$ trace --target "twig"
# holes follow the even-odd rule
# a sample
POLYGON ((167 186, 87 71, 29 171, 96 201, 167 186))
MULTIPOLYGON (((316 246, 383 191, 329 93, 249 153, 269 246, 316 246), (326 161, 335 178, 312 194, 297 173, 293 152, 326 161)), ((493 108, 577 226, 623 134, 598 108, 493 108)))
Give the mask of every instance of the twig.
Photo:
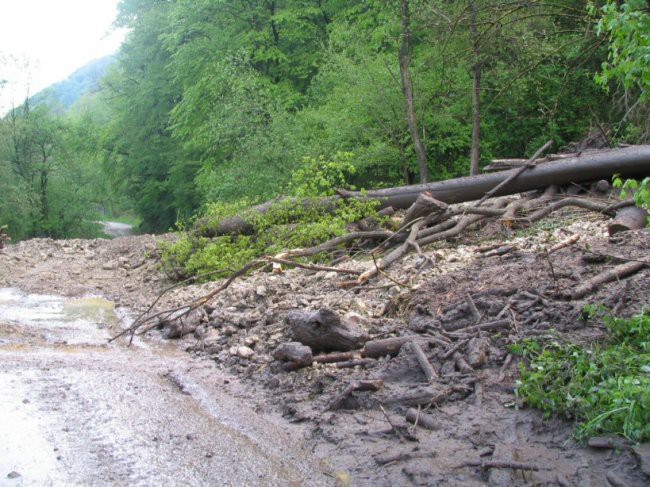
POLYGON ((451 348, 445 353, 442 355, 442 359, 446 360, 459 350, 469 342, 469 338, 464 340, 459 341, 451 348))
POLYGON ((420 345, 415 340, 408 343, 418 362, 426 377, 428 382, 432 382, 439 378, 438 374, 435 370, 426 356, 420 345))
POLYGON ((528 169, 535 166, 535 161, 542 153, 553 145, 553 140, 549 140, 539 149, 535 153, 531 158, 526 161, 526 164, 521 167, 487 193, 477 202, 476 207, 480 206, 488 199, 528 169))
POLYGON ((408 409, 405 417, 408 422, 412 423, 415 427, 419 426, 423 428, 431 430, 435 430, 440 429, 440 424, 429 414, 423 413, 419 405, 417 409, 413 408, 408 409))
POLYGON ((283 258, 266 256, 261 258, 264 260, 270 262, 292 266, 310 270, 322 271, 335 272, 340 273, 358 275, 362 272, 355 270, 349 269, 345 269, 333 267, 313 264, 301 263, 286 259, 283 258))
POLYGON ((125 335, 130 334, 130 345, 135 334, 143 334, 156 327, 162 322, 169 319, 174 320, 179 319, 187 315, 194 310, 207 303, 211 299, 231 285, 236 279, 253 269, 270 266, 261 259, 257 259, 250 262, 235 272, 223 283, 214 290, 207 294, 196 299, 190 304, 159 312, 152 315, 142 316, 129 327, 113 337, 109 339, 109 343, 125 335), (164 316, 164 318, 158 320, 154 323, 140 330, 144 325, 164 316))
POLYGON ((580 240, 580 236, 579 234, 575 234, 567 239, 555 245, 549 249, 548 248, 547 254, 549 255, 568 246, 572 245, 576 243, 580 240))
POLYGON ((482 314, 479 311, 474 301, 469 293, 465 294, 466 301, 470 309, 470 311, 474 317, 476 323, 480 322, 482 318, 482 314))
POLYGON ((575 300, 580 299, 590 294, 603 284, 616 280, 624 278, 640 270, 649 264, 642 262, 627 262, 627 263, 616 266, 591 278, 575 289, 571 295, 571 299, 575 300))
POLYGON ((467 461, 462 463, 454 468, 473 467, 478 467, 482 469, 488 469, 493 468, 523 470, 538 471, 541 469, 537 466, 532 464, 516 462, 502 461, 467 461))
POLYGON ((498 377, 498 382, 502 382, 504 380, 506 371, 510 365, 513 359, 513 355, 509 353, 506 357, 502 366, 500 369, 498 377))
POLYGON ((358 280, 358 284, 362 284, 383 271, 408 252, 410 246, 410 242, 415 242, 417 238, 420 228, 423 224, 423 220, 418 220, 411 227, 410 234, 405 242, 385 257, 378 263, 375 261, 374 252, 372 255, 375 263, 374 268, 366 271, 359 276, 358 280))

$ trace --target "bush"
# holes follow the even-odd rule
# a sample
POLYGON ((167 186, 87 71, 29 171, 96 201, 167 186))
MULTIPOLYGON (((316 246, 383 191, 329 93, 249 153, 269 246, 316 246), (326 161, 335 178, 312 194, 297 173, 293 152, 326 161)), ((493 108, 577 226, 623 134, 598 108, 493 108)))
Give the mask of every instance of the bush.
POLYGON ((606 318, 606 325, 611 335, 607 343, 587 348, 554 342, 541 346, 538 342, 530 341, 518 346, 516 351, 530 359, 529 367, 522 364, 521 378, 518 382, 517 393, 527 404, 543 411, 547 416, 556 415, 574 419, 578 422, 577 437, 583 439, 599 434, 621 434, 634 441, 646 441, 650 439, 650 314, 644 313, 629 319, 606 318))
MULTIPOLYGON (((290 186, 293 195, 300 199, 292 198, 277 201, 264 215, 250 212, 245 216, 254 228, 252 235, 223 236, 210 239, 200 236, 205 228, 216 227, 221 220, 237 215, 242 215, 250 204, 250 200, 242 200, 236 203, 213 203, 208 206, 204 216, 197 224, 196 231, 183 235, 175 244, 162 244, 163 266, 176 277, 180 279, 224 270, 235 271, 259 256, 276 254, 286 249, 310 247, 346 233, 348 225, 367 216, 376 215, 377 203, 352 199, 338 201, 325 205, 320 198, 334 193, 334 189, 345 185, 355 168, 348 162, 352 154, 338 153, 330 161, 322 157, 307 159, 303 168, 294 173, 290 186)), ((315 255, 312 259, 319 260, 322 256, 315 255)))

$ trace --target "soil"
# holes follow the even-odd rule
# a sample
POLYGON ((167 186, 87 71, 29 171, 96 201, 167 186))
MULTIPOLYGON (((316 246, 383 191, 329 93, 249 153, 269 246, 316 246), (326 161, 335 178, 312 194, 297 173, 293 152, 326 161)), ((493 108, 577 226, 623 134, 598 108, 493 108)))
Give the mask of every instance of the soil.
MULTIPOLYGON (((646 229, 608 237, 605 218, 584 211, 567 211, 522 233, 489 224, 452 242, 442 242, 424 249, 424 256, 412 255, 366 286, 351 289, 343 285, 350 277, 340 273, 286 268, 280 273, 263 272, 237 280, 179 328, 163 327, 150 333, 155 337, 178 337, 172 343, 188 353, 187 359, 209 364, 230 385, 219 393, 241 403, 285 429, 310 451, 304 462, 319 464, 328 483, 343 485, 648 485, 641 463, 648 459, 625 444, 616 449, 586 447, 572 439, 573 424, 559 419, 544 419, 539 412, 522 407, 515 394, 519 358, 508 355, 508 346, 523 338, 534 337, 588 343, 605 336, 603 324, 583 316, 584 304, 603 304, 622 316, 637 314, 650 300, 650 271, 647 267, 629 277, 604 285, 582 300, 568 299, 573 289, 591 277, 623 261, 648 259, 650 234, 646 229), (292 371, 271 355, 278 345, 292 341, 285 315, 293 310, 316 310, 329 308, 374 339, 414 335, 440 378, 428 383, 411 349, 403 347, 396 356, 362 360, 354 368, 338 368, 332 364, 318 364, 292 371), (355 390, 333 409, 333 400, 349 385, 362 380, 383 380, 377 391, 355 390), (406 423, 405 414, 419 402, 418 414, 433 421, 432 430, 406 423), (468 327, 504 319, 508 322, 491 331, 468 327), (488 462, 511 462, 538 469, 490 467, 488 462), (579 241, 549 254, 555 244, 577 234, 579 241), (484 466, 465 466, 467 462, 484 462, 484 466)), ((103 240, 30 240, 0 249, 0 287, 16 287, 24 291, 69 296, 99 295, 113 301, 131 317, 142 311, 171 283, 160 270, 157 240, 175 237, 142 235, 103 240)), ((211 291, 215 282, 176 288, 165 294, 156 309, 179 306, 211 291)), ((337 264, 341 267, 364 270, 373 264, 365 259, 337 264)))

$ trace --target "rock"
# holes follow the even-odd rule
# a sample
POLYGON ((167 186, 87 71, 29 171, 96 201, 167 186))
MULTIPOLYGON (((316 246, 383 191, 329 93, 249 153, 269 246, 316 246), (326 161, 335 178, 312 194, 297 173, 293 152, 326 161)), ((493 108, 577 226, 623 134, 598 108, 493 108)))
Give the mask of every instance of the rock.
POLYGON ((224 335, 229 337, 233 335, 237 332, 237 328, 231 325, 228 326, 227 326, 223 329, 223 333, 224 335))
POLYGON ((266 286, 260 285, 261 286, 257 286, 255 293, 256 295, 260 297, 264 297, 268 294, 268 290, 266 286))
POLYGON ((248 360, 250 360, 255 354, 254 350, 253 350, 247 346, 238 346, 240 347, 236 347, 236 355, 241 358, 248 360))
POLYGON ((204 342, 206 346, 210 344, 217 343, 220 338, 222 338, 222 334, 218 330, 213 328, 208 328, 204 333, 202 337, 204 342))
POLYGON ((251 336, 245 337, 244 340, 245 345, 251 347, 251 348, 259 341, 259 337, 255 335, 253 335, 251 336))
POLYGON ((348 311, 344 316, 343 318, 349 322, 358 325, 367 325, 369 324, 369 320, 365 317, 360 314, 353 311, 348 311))
POLYGON ((7 478, 11 479, 15 479, 21 477, 21 474, 15 471, 13 471, 8 474, 7 473, 7 478))
POLYGON ((115 270, 117 267, 117 263, 114 261, 109 261, 103 264, 102 265, 102 269, 105 270, 115 270))
POLYGON ((289 342, 281 344, 273 351, 272 356, 277 360, 291 362, 301 367, 311 365, 313 360, 313 356, 311 348, 298 342, 289 342))

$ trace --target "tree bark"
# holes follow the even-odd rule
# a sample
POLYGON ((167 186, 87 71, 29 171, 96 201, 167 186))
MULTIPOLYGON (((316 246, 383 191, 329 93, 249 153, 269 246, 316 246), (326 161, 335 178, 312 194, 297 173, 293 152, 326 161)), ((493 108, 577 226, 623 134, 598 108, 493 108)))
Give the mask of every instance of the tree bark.
POLYGON ((480 58, 480 46, 477 25, 477 11, 476 6, 473 0, 468 0, 468 6, 470 10, 470 22, 469 27, 473 53, 474 57, 474 63, 472 69, 472 131, 471 152, 470 175, 476 175, 479 173, 480 151, 480 126, 481 122, 480 101, 481 78, 482 72, 482 64, 480 58))
MULTIPOLYGON (((617 173, 623 177, 646 176, 650 175, 650 145, 640 145, 625 148, 608 150, 550 162, 530 168, 493 196, 500 196, 543 188, 553 184, 565 184, 607 179, 617 173)), ((340 196, 373 199, 381 201, 381 206, 405 209, 411 206, 422 192, 430 192, 434 198, 449 204, 478 200, 486 193, 502 182, 518 169, 471 176, 436 182, 361 192, 339 191, 340 196)))
MULTIPOLYGON (((606 150, 565 159, 550 161, 528 169, 493 196, 500 196, 544 188, 556 184, 560 185, 605 179, 611 179, 611 175, 618 174, 622 177, 646 176, 650 175, 650 145, 641 145, 618 149, 606 150)), ((413 205, 421 194, 427 192, 434 198, 448 204, 460 203, 478 199, 508 178, 520 168, 424 184, 412 185, 361 192, 338 190, 339 196, 324 198, 318 201, 293 199, 297 207, 313 207, 317 205, 325 210, 334 207, 339 197, 348 198, 375 199, 380 201, 380 208, 406 209, 413 205)), ((276 199, 243 211, 241 215, 223 220, 214 226, 208 226, 206 221, 196 223, 197 230, 201 235, 211 237, 230 234, 251 233, 255 230, 250 222, 267 212, 276 199)))
POLYGON ((410 134, 413 140, 414 146, 418 161, 420 176, 420 183, 427 183, 430 179, 429 170, 425 150, 419 135, 414 105, 413 87, 409 69, 412 59, 412 36, 410 28, 410 15, 409 0, 401 0, 402 26, 403 29, 398 57, 402 83, 402 89, 405 100, 407 120, 410 134))

